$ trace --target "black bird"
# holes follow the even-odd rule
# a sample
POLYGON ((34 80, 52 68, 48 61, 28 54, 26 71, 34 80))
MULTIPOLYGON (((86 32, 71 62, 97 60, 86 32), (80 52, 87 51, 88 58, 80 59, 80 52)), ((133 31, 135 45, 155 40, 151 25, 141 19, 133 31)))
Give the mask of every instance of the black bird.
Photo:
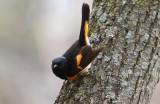
POLYGON ((87 3, 83 3, 82 8, 82 17, 81 28, 79 38, 62 56, 54 59, 52 62, 52 70, 54 74, 58 77, 62 79, 71 80, 76 78, 79 74, 83 72, 90 67, 91 63, 98 54, 103 48, 103 47, 95 49, 93 49, 90 45, 90 43, 87 35, 88 31, 89 16, 90 12, 89 5, 87 3))

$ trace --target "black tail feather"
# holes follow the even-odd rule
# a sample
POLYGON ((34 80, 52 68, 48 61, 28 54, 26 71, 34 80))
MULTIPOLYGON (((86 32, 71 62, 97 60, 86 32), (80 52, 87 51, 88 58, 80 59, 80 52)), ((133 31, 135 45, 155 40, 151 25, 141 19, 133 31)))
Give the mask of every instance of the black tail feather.
POLYGON ((80 32, 79 41, 80 45, 82 46, 86 45, 85 34, 85 29, 84 28, 86 20, 89 24, 89 16, 90 12, 89 5, 87 3, 83 3, 82 8, 82 17, 81 28, 80 32))

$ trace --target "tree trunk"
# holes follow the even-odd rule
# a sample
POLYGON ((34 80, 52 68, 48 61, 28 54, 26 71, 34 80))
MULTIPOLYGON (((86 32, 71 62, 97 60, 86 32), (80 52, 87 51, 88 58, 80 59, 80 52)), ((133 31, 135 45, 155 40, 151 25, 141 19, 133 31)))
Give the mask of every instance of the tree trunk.
POLYGON ((105 104, 149 104, 151 98, 156 85, 159 81, 160 63, 160 1, 158 0, 94 0, 93 5, 93 9, 91 15, 89 29, 90 39, 91 43, 93 43, 95 47, 100 46, 104 46, 104 49, 92 63, 91 69, 89 71, 89 75, 85 76, 78 77, 77 79, 70 81, 64 81, 64 83, 55 104, 105 104))

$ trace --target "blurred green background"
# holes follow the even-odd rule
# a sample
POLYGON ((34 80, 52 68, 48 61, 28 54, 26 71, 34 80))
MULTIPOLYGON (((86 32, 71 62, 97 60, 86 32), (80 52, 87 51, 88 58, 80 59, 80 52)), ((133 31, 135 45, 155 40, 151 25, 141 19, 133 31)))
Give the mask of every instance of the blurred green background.
MULTIPOLYGON (((52 104, 56 98, 62 85, 63 80, 60 79, 54 76, 51 69, 51 63, 52 59, 63 54, 70 46, 74 42, 78 39, 79 31, 80 33, 81 15, 81 6, 83 2, 87 2, 91 5, 93 0, 11 0, 0 0, 0 104, 52 104)), ((160 100, 158 96, 160 93, 160 85, 157 86, 156 90, 152 99, 152 104, 159 104, 160 100)))

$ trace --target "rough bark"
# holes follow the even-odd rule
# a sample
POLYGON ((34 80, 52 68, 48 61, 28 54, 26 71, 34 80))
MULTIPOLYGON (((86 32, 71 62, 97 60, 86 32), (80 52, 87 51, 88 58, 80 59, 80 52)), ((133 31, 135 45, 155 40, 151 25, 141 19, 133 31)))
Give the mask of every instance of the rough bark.
POLYGON ((160 4, 160 0, 94 0, 93 7, 91 15, 89 28, 90 40, 95 46, 105 46, 105 48, 93 62, 91 68, 89 72, 90 74, 86 76, 82 76, 74 80, 70 81, 65 81, 55 103, 56 104, 94 104, 147 104, 149 103, 155 87, 159 80, 160 64, 160 4))

